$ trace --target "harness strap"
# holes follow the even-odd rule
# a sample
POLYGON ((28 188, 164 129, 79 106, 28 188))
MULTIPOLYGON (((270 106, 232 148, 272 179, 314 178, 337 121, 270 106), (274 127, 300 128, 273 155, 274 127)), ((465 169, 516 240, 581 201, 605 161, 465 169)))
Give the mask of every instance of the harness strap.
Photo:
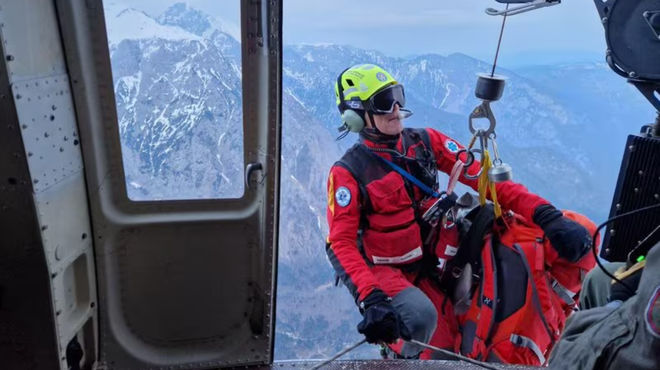
POLYGON ((493 243, 492 235, 488 240, 484 249, 483 247, 482 260, 484 271, 492 271, 492 274, 484 274, 483 279, 481 284, 480 295, 477 299, 480 307, 480 313, 479 313, 475 336, 474 340, 481 341, 482 345, 472 346, 473 350, 481 352, 472 354, 485 358, 487 354, 487 344, 490 339, 493 330, 495 326, 495 314, 497 307, 497 267, 494 260, 493 243))
POLYGON ((552 288, 557 295, 566 303, 570 306, 575 304, 573 297, 577 294, 569 290, 560 284, 556 279, 552 278, 550 282, 552 288))
POLYGON ((527 337, 515 334, 511 334, 510 341, 515 345, 528 348, 536 355, 541 365, 545 364, 546 360, 541 350, 534 341, 527 337))
POLYGON ((525 254, 519 244, 514 243, 514 247, 519 254, 521 258, 529 279, 532 290, 532 301, 542 321, 551 342, 551 347, 554 347, 555 341, 554 337, 545 317, 544 312, 541 305, 539 296, 538 292, 532 273, 531 269, 528 262, 525 254))
POLYGON ((449 181, 448 180, 447 194, 452 194, 465 165, 462 161, 456 161, 456 162, 450 174, 449 181))
POLYGON ((410 181, 422 190, 422 191, 435 198, 439 198, 441 195, 426 185, 409 173, 403 169, 392 162, 382 157, 371 151, 368 151, 371 153, 382 161, 384 162, 401 175, 405 178, 410 181))
MULTIPOLYGON (((470 307, 467 313, 467 320, 462 329, 462 336, 460 342, 460 351, 468 357, 478 359, 489 359, 489 354, 488 343, 495 327, 495 314, 497 307, 497 267, 494 260, 493 241, 493 236, 488 234, 488 237, 481 239, 483 247, 480 252, 479 262, 484 269, 480 271, 492 271, 492 273, 474 272, 482 275, 478 290, 474 293, 470 307)), ((492 218, 492 209, 490 209, 490 214, 492 218)))

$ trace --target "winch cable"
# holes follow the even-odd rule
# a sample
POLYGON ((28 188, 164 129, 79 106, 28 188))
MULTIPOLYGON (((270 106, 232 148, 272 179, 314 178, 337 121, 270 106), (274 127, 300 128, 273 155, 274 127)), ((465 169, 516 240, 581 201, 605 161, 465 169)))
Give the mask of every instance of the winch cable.
MULTIPOLYGON (((592 235, 591 249, 594 257, 598 266, 603 272, 607 276, 620 284, 625 288, 632 294, 636 294, 636 290, 631 287, 623 282, 607 270, 600 260, 597 255, 596 241, 599 234, 600 230, 616 220, 630 216, 660 207, 660 204, 655 204, 615 216, 607 220, 603 223, 597 227, 596 231, 592 235)), ((651 233, 651 234, 655 233, 655 230, 651 233)))
MULTIPOLYGON (((413 339, 406 342, 444 355, 458 360, 467 362, 485 369, 494 370, 501 370, 497 368, 480 361, 474 360, 453 352, 435 347, 425 343, 413 339)), ((313 366, 308 370, 317 370, 325 366, 357 348, 366 342, 366 338, 344 349, 333 356, 313 366)))
MULTIPOLYGON (((496 218, 500 218, 501 214, 501 207, 497 199, 496 187, 494 183, 490 181, 488 174, 489 170, 492 165, 490 154, 485 146, 483 142, 485 138, 487 144, 488 137, 484 138, 482 137, 481 143, 482 157, 481 170, 478 179, 478 189, 481 206, 485 206, 487 195, 489 191, 495 206, 495 212, 496 218)), ((491 73, 491 77, 494 77, 504 32, 507 18, 507 13, 505 13, 503 18, 492 69, 491 73)), ((477 136, 473 136, 472 140, 468 148, 470 150, 477 136)), ((509 5, 507 2, 505 12, 509 10, 509 5)), ((493 138, 493 145, 495 148, 495 142, 493 138)), ((484 134, 479 131, 482 136, 484 134)))
POLYGON ((342 356, 348 353, 357 348, 363 344, 367 342, 366 338, 344 349, 333 356, 321 362, 309 369, 310 370, 317 370, 322 367, 328 364, 342 356))
MULTIPOLYGON (((498 58, 501 44, 506 22, 507 16, 508 13, 504 13, 503 20, 500 33, 496 52, 492 70, 491 75, 491 77, 494 77, 495 72, 498 58)), ((509 5, 507 2, 505 11, 508 11, 510 3, 509 5)))
POLYGON ((480 361, 475 360, 447 350, 441 349, 419 341, 413 339, 407 342, 438 353, 441 353, 447 356, 455 358, 459 360, 464 361, 483 368, 493 370, 501 370, 497 368, 480 361))

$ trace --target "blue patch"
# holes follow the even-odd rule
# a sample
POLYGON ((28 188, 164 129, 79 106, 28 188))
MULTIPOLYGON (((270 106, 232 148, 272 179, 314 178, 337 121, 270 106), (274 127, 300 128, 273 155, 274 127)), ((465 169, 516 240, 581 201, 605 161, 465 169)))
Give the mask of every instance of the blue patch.
POLYGON ((459 147, 457 143, 451 140, 447 140, 445 143, 445 147, 452 153, 456 153, 459 151, 459 147))
POLYGON ((379 81, 384 82, 387 80, 387 76, 384 73, 380 72, 376 74, 376 76, 379 81))
POLYGON ((349 190, 345 187, 341 187, 336 191, 335 196, 338 205, 342 207, 345 207, 350 203, 351 199, 351 194, 349 190))

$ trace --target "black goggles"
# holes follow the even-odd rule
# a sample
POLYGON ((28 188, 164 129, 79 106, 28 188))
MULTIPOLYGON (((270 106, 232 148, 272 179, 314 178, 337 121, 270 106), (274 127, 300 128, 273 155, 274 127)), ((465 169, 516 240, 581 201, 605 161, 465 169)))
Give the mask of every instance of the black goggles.
POLYGON ((399 84, 392 85, 374 94, 369 100, 370 110, 375 113, 388 114, 393 112, 395 104, 398 103, 401 109, 405 107, 405 95, 403 85, 399 84))

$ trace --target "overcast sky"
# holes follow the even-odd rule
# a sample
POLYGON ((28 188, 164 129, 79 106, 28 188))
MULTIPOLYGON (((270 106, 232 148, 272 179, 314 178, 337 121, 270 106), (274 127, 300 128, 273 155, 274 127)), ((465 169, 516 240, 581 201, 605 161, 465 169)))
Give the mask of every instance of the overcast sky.
MULTIPOLYGON (((506 6, 492 0, 284 0, 284 35, 286 43, 329 43, 346 44, 377 50, 393 56, 404 56, 426 53, 447 54, 459 51, 490 62, 494 56, 503 17, 486 15, 484 9, 488 7, 502 8, 506 6)), ((531 58, 536 62, 590 58, 602 61, 605 48, 604 34, 593 0, 566 0, 560 5, 510 17, 507 20, 500 57, 503 64, 515 64, 531 58)), ((187 0, 188 4, 231 22, 239 23, 239 0, 187 0)), ((148 13, 157 15, 170 5, 182 1, 170 0, 134 0, 131 5, 148 13)))

